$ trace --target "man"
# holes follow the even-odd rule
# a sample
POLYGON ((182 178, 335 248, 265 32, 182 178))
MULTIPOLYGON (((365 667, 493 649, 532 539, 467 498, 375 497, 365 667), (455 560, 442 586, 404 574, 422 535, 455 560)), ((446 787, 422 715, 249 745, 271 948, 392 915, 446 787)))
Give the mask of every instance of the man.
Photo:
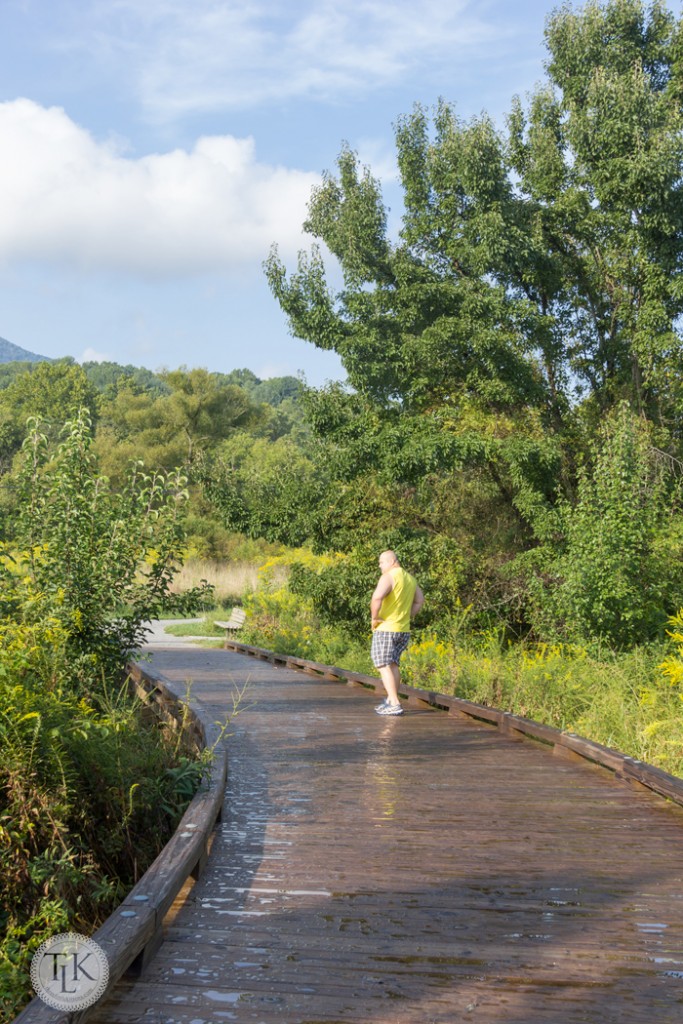
POLYGON ((424 596, 415 579, 401 567, 395 552, 387 550, 378 557, 381 576, 373 594, 370 607, 373 633, 371 655, 373 663, 378 670, 387 694, 385 701, 374 709, 379 715, 391 716, 404 714, 398 696, 400 658, 410 641, 410 621, 418 612, 424 603, 424 596))

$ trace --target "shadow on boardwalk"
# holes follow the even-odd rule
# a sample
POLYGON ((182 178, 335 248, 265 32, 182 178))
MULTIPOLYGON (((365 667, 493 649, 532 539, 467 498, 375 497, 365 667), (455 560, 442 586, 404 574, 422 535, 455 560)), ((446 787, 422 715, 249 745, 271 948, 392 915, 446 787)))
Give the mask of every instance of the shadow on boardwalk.
POLYGON ((166 939, 142 981, 120 985, 95 1019, 100 1022, 183 1022, 234 1021, 293 1024, 325 1022, 452 1024, 459 1021, 559 1024, 617 1022, 679 1022, 683 1016, 683 888, 681 858, 683 811, 650 794, 632 791, 599 768, 560 761, 533 743, 513 741, 490 729, 424 709, 390 720, 373 715, 374 696, 218 650, 157 651, 154 665, 168 676, 193 679, 192 693, 218 712, 230 708, 232 684, 250 677, 249 699, 256 703, 234 722, 225 808, 206 870, 166 930, 166 939))

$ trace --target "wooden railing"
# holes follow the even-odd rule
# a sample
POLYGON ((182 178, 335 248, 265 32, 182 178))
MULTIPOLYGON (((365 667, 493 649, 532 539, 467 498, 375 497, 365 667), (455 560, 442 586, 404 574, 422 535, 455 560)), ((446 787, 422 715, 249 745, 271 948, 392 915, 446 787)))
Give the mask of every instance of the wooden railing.
MULTIPOLYGON (((207 778, 188 806, 174 834, 150 867, 113 913, 92 936, 105 952, 109 966, 109 991, 124 974, 138 975, 161 943, 163 920, 189 876, 197 878, 206 861, 211 833, 222 809, 227 769, 227 753, 220 739, 220 727, 211 721, 203 709, 183 700, 182 687, 165 679, 148 666, 128 665, 132 688, 143 702, 145 711, 182 732, 182 743, 196 752, 215 747, 214 755, 207 778)), ((52 1009, 36 996, 15 1019, 14 1024, 70 1024, 85 1020, 100 1004, 74 1014, 52 1009)))
MULTIPOLYGON (((548 746, 556 756, 572 759, 583 759, 610 770, 616 778, 632 786, 642 786, 683 806, 683 780, 651 765, 570 732, 565 732, 513 714, 478 704, 453 696, 400 684, 399 693, 414 703, 442 709, 452 715, 473 719, 497 728, 508 737, 533 740, 548 746)), ((381 680, 376 677, 273 652, 228 640, 225 645, 230 650, 327 679, 342 681, 350 685, 367 687, 384 692, 381 680)))

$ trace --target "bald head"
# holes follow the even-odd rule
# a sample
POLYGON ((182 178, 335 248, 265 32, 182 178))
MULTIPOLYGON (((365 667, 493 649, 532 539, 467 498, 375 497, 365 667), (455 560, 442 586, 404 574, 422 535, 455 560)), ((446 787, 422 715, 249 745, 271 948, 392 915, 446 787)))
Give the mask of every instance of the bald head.
POLYGON ((382 573, 389 571, 393 567, 400 564, 398 558, 393 550, 385 550, 379 557, 379 566, 382 573))

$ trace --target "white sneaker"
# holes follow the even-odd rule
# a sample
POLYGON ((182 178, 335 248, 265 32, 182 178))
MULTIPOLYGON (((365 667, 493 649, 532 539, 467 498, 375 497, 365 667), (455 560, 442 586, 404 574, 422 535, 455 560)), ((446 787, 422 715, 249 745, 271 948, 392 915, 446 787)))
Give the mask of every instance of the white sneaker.
POLYGON ((398 716, 404 714, 403 707, 399 704, 395 705, 387 703, 375 709, 377 714, 385 716, 398 716))

